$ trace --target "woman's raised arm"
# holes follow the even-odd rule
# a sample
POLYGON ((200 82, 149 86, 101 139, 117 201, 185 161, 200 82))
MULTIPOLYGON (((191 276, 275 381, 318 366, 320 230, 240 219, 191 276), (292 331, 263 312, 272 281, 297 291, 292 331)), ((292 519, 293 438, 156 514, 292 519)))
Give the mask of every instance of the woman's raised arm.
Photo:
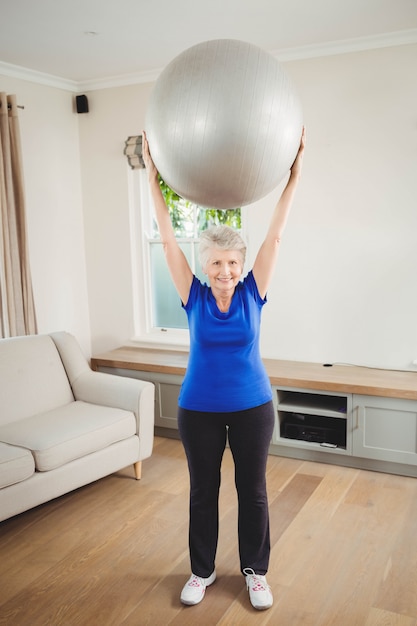
POLYGON ((300 179, 305 145, 305 129, 303 128, 299 149, 296 157, 290 171, 290 175, 287 184, 280 197, 275 207, 266 236, 259 250, 253 266, 253 274, 261 297, 265 298, 276 264, 279 249, 279 245, 288 217, 294 198, 297 186, 300 179))
POLYGON ((143 132, 143 142, 142 149, 143 157, 148 174, 150 189, 153 200, 156 219, 168 267, 174 284, 182 302, 187 303, 193 278, 193 273, 184 254, 181 249, 176 239, 168 209, 161 191, 158 179, 158 173, 150 153, 149 146, 145 132, 143 132))

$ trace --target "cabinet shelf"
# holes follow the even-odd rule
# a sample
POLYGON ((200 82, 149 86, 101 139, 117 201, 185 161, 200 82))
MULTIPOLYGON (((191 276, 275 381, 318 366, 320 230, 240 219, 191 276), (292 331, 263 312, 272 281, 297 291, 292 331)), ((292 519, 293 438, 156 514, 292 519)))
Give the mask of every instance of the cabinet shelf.
POLYGON ((276 388, 277 403, 279 442, 283 445, 293 445, 302 441, 304 445, 325 447, 331 449, 347 449, 347 431, 348 395, 336 395, 317 392, 313 393, 299 390, 276 388))
POLYGON ((278 398, 278 410, 288 412, 310 414, 314 415, 319 414, 322 416, 340 418, 346 419, 347 411, 347 396, 340 396, 301 392, 297 391, 277 390, 278 398))

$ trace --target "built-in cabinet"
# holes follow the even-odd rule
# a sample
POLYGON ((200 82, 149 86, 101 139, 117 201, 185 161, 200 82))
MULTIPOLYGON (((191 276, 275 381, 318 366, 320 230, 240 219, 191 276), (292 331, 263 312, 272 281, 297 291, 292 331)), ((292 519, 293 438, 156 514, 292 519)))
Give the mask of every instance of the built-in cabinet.
POLYGON ((337 395, 322 391, 314 393, 310 390, 285 387, 273 387, 273 398, 276 405, 276 424, 272 443, 283 446, 312 449, 340 454, 351 454, 351 414, 352 398, 351 394, 338 393, 337 395))
POLYGON ((329 453, 345 454, 360 459, 373 459, 377 461, 417 466, 417 401, 404 399, 372 396, 356 394, 332 394, 307 390, 286 388, 276 388, 277 408, 277 423, 272 442, 280 446, 295 447, 299 449, 325 451, 329 453))
MULTIPOLYGON (((271 379, 276 418, 276 423, 271 444, 271 453, 309 460, 314 460, 395 473, 417 476, 417 372, 388 372, 338 367, 332 371, 317 364, 303 364, 291 362, 267 361, 266 366, 271 379)), ((122 348, 92 359, 92 367, 100 371, 150 381, 155 384, 155 426, 159 434, 175 435, 177 428, 177 411, 178 397, 185 370, 186 355, 175 353, 173 364, 168 352, 122 348)))
POLYGON ((417 401, 411 400, 359 395, 355 394, 353 398, 352 429, 352 452, 355 456, 391 462, 408 464, 417 466, 417 401))

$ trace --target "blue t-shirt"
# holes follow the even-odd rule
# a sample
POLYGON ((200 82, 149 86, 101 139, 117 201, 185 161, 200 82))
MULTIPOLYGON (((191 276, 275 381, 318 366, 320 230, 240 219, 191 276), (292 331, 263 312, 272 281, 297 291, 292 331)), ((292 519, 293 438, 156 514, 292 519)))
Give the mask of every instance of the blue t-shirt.
POLYGON ((271 385, 260 355, 259 344, 261 311, 265 301, 260 296, 251 270, 243 281, 238 283, 233 295, 229 311, 224 313, 219 310, 210 287, 202 283, 194 276, 188 300, 184 307, 188 317, 190 337, 190 353, 187 369, 179 397, 179 406, 189 410, 209 412, 230 412, 244 410, 264 404, 272 399, 271 385))

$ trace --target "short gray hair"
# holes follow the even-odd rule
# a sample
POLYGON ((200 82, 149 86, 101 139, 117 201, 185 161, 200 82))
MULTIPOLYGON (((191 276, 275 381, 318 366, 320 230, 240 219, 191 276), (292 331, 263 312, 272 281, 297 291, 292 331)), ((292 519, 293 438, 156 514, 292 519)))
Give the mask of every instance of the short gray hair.
POLYGON ((225 225, 216 225, 218 226, 213 226, 201 232, 200 236, 199 257, 200 264, 204 270, 209 260, 212 248, 217 248, 223 250, 234 250, 240 253, 243 267, 246 256, 246 245, 240 234, 237 231, 230 227, 225 225))

